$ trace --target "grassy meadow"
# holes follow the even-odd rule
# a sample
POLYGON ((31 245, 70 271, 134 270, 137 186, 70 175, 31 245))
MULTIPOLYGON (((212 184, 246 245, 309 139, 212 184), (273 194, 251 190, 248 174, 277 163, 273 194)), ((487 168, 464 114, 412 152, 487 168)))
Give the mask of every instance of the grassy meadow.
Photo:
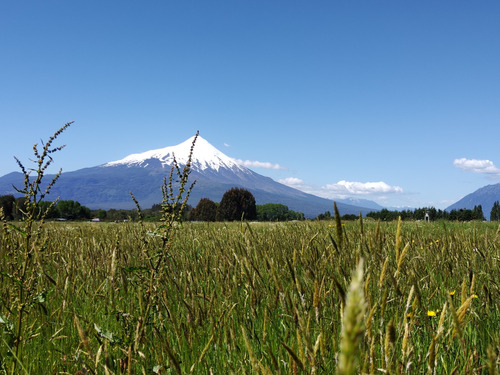
POLYGON ((500 236, 497 223, 409 222, 358 222, 315 221, 276 223, 78 223, 60 222, 26 225, 4 223, 0 231, 0 374, 268 374, 380 374, 497 374, 499 366, 500 330, 500 236))

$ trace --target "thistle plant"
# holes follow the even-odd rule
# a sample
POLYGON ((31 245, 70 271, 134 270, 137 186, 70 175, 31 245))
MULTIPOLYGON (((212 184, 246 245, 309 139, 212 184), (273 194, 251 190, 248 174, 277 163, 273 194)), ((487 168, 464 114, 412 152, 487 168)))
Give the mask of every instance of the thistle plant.
MULTIPOLYGON (((146 327, 152 325, 152 313, 163 310, 165 306, 160 303, 162 295, 161 281, 170 274, 165 261, 173 258, 170 251, 175 235, 182 221, 182 217, 195 181, 188 186, 188 178, 191 171, 191 161, 194 148, 198 135, 198 131, 193 140, 187 162, 181 169, 174 155, 173 162, 168 179, 164 178, 161 188, 162 196, 160 225, 153 231, 143 231, 143 247, 146 258, 146 264, 144 268, 148 276, 140 286, 139 295, 141 308, 137 317, 137 324, 134 334, 133 346, 128 347, 129 357, 138 351, 140 342, 144 336, 146 327), (160 246, 156 245, 150 238, 161 240, 160 246)), ((167 346, 167 351, 176 371, 180 372, 179 366, 174 353, 167 346)), ((135 196, 131 193, 132 198, 136 205, 140 220, 142 217, 141 208, 135 196)), ((154 329, 159 333, 159 326, 154 329)))
POLYGON ((17 297, 13 304, 8 309, 9 315, 12 320, 10 333, 11 339, 6 345, 15 360, 12 362, 11 373, 16 373, 18 365, 23 368, 22 363, 19 359, 21 350, 27 337, 36 329, 33 325, 29 327, 25 327, 25 321, 35 305, 44 305, 46 291, 41 282, 43 278, 51 278, 44 271, 42 254, 48 245, 48 239, 43 238, 42 229, 45 217, 57 200, 53 202, 44 210, 39 210, 39 204, 49 193, 61 174, 62 170, 57 173, 47 185, 43 187, 44 178, 47 170, 53 161, 52 155, 61 150, 66 146, 53 147, 53 144, 57 137, 73 123, 69 122, 54 133, 40 150, 38 144, 33 145, 34 160, 31 161, 36 165, 32 168, 26 168, 18 158, 15 159, 24 177, 24 186, 20 188, 14 187, 16 191, 24 195, 24 207, 20 207, 23 215, 22 224, 16 225, 9 222, 9 228, 13 230, 15 234, 21 237, 17 247, 4 265, 1 270, 2 275, 7 277, 12 283, 13 292, 17 297))

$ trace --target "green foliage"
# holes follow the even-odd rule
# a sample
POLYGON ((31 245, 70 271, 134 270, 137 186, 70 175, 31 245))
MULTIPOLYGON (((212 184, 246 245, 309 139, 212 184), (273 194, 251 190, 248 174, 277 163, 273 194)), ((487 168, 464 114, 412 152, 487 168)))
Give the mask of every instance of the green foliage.
POLYGON ((403 211, 383 209, 379 211, 370 212, 366 216, 377 220, 386 221, 393 221, 401 217, 402 220, 425 220, 427 214, 430 221, 439 220, 464 221, 484 220, 484 217, 481 205, 475 207, 472 209, 466 209, 452 210, 449 212, 430 207, 418 208, 414 210, 401 210, 403 211))
POLYGON ((55 207, 55 211, 58 217, 70 219, 90 219, 91 217, 90 213, 90 209, 86 207, 81 205, 79 202, 70 200, 62 200, 57 203, 55 207))
MULTIPOLYGON (((82 206, 79 202, 70 200, 61 200, 53 201, 39 200, 36 205, 36 208, 34 212, 34 220, 45 219, 53 219, 60 218, 80 220, 91 219, 91 212, 89 208, 82 206)), ((11 195, 0 196, 0 205, 3 209, 5 217, 8 220, 21 219, 26 210, 28 201, 26 197, 16 199, 11 195)), ((106 210, 99 210, 99 217, 106 218, 106 210)))
POLYGON ((253 220, 257 218, 257 213, 255 199, 253 195, 248 190, 241 188, 234 187, 227 191, 223 196, 217 211, 217 221, 236 221, 244 219, 245 220, 253 220))
POLYGON ((107 211, 102 209, 95 211, 93 216, 100 219, 101 220, 105 220, 107 217, 107 211))
POLYGON ((53 219, 58 217, 62 217, 58 214, 56 207, 57 203, 59 202, 43 201, 38 202, 36 217, 40 217, 44 214, 45 219, 53 219))
POLYGON ((490 221, 500 221, 500 205, 499 201, 495 201, 491 210, 490 215, 490 221))
POLYGON ((345 214, 341 217, 343 221, 351 221, 358 220, 359 218, 359 216, 354 214, 345 214))
POLYGON ((316 218, 316 220, 333 220, 333 217, 330 211, 326 211, 326 212, 319 214, 316 218))
POLYGON ((467 209, 454 210, 450 211, 448 218, 449 220, 460 221, 485 220, 481 205, 477 205, 479 206, 474 206, 473 210, 467 209))
POLYGON ((304 213, 299 213, 289 209, 286 205, 281 204, 267 203, 269 204, 259 205, 256 206, 257 212, 257 220, 262 221, 281 221, 300 220, 304 220, 304 213))
MULTIPOLYGON (((314 219, 317 220, 333 220, 334 218, 329 210, 325 212, 320 214, 314 219)), ((357 220, 359 217, 357 215, 351 214, 345 214, 341 216, 341 219, 344 220, 350 221, 357 220)))
POLYGON ((132 221, 137 219, 138 218, 137 211, 135 210, 129 210, 119 209, 121 210, 113 209, 109 209, 107 212, 106 216, 106 220, 109 221, 123 222, 124 221, 132 221))
POLYGON ((216 220, 217 211, 218 207, 217 204, 208 198, 202 198, 194 209, 190 213, 190 220, 197 221, 207 221, 212 222, 216 220))
POLYGON ((7 220, 12 220, 14 217, 15 199, 13 195, 3 195, 5 196, 0 196, 0 207, 3 211, 4 218, 7 220))

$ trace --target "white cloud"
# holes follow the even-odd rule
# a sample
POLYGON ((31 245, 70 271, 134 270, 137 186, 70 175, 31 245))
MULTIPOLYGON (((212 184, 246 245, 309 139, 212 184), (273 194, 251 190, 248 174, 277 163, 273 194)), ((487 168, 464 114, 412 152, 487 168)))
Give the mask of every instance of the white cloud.
POLYGON ((231 145, 227 143, 223 143, 223 145, 227 148, 231 147, 229 146, 231 145))
POLYGON ((271 169, 276 170, 285 170, 286 168, 279 165, 280 164, 275 164, 268 162, 254 161, 237 159, 236 161, 237 163, 246 167, 253 168, 271 169))
POLYGON ((468 171, 476 173, 493 174, 500 174, 500 169, 496 167, 492 161, 488 160, 469 159, 463 158, 458 158, 460 159, 455 159, 453 163, 455 167, 459 168, 465 171, 468 171))
POLYGON ((291 187, 298 188, 302 187, 304 186, 304 182, 301 179, 293 177, 287 177, 289 178, 279 179, 278 182, 291 187))
POLYGON ((378 182, 351 182, 342 180, 334 184, 328 184, 321 188, 327 191, 333 193, 345 195, 345 194, 360 195, 366 195, 370 194, 375 195, 393 193, 403 193, 403 189, 398 186, 392 186, 382 181, 378 182))
POLYGON ((399 186, 391 186, 384 182, 351 182, 342 180, 334 184, 328 184, 319 188, 307 184, 301 179, 293 177, 290 177, 278 180, 278 182, 305 192, 330 199, 343 199, 359 195, 368 196, 368 195, 379 200, 383 200, 388 199, 387 194, 399 194, 403 193, 403 189, 399 186))

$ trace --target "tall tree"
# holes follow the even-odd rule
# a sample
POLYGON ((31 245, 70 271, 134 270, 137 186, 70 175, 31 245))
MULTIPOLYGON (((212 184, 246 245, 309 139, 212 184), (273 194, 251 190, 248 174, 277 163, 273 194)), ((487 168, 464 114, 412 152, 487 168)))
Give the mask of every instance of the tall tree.
POLYGON ((472 214, 473 212, 473 220, 485 220, 482 208, 482 205, 477 205, 476 207, 475 205, 472 214))
POLYGON ((499 221, 500 219, 500 203, 499 201, 495 201, 491 210, 490 215, 490 221, 499 221))
POLYGON ((225 192, 219 205, 217 212, 217 220, 224 221, 222 220, 232 221, 245 219, 248 220, 252 220, 256 219, 257 215, 255 198, 248 190, 241 188, 237 188, 235 187, 225 192))

